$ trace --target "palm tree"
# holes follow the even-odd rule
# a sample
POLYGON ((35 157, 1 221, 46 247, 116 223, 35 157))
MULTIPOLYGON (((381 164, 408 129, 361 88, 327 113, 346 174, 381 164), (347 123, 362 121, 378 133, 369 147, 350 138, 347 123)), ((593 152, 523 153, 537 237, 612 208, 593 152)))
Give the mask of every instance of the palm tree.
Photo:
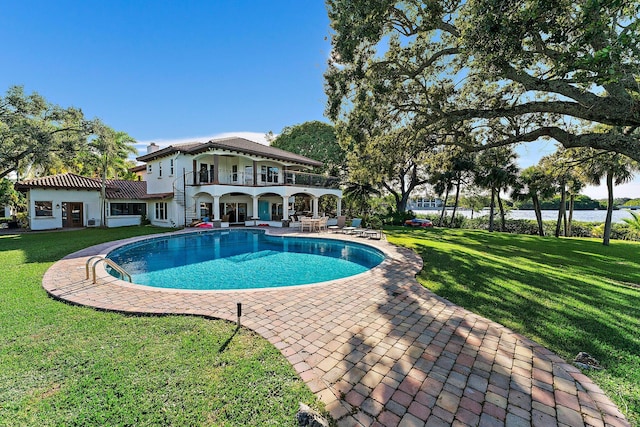
POLYGON ((353 207, 364 216, 367 216, 369 212, 369 200, 374 196, 380 196, 380 191, 370 184, 366 183, 348 182, 343 193, 353 217, 353 207))
POLYGON ((455 216, 460 200, 460 194, 463 184, 467 184, 471 174, 475 166, 474 161, 474 154, 466 152, 460 148, 448 146, 433 155, 429 161, 429 182, 438 196, 444 195, 444 202, 438 225, 443 225, 450 193, 455 187, 455 195, 453 209, 449 225, 453 226, 455 216))
POLYGON ((101 180, 101 226, 105 227, 106 209, 106 187, 107 179, 112 178, 118 178, 118 172, 126 167, 127 155, 134 154, 138 152, 132 144, 136 142, 134 138, 122 131, 117 131, 99 122, 96 128, 96 138, 89 143, 89 149, 93 156, 95 168, 95 172, 100 174, 101 180))
POLYGON ((477 160, 474 179, 475 184, 483 188, 488 188, 491 192, 490 212, 489 225, 489 231, 493 231, 494 227, 493 223, 493 219, 495 207, 495 201, 497 200, 501 215, 501 230, 505 230, 505 213, 503 204, 499 192, 508 190, 511 186, 515 184, 518 171, 518 168, 515 162, 517 156, 512 147, 507 146, 488 149, 479 154, 477 160))
POLYGON ((630 211, 629 212, 633 218, 623 218, 622 220, 628 225, 630 229, 636 232, 640 233, 640 215, 634 212, 630 211))
POLYGON ((582 164, 582 169, 585 175, 587 183, 594 185, 600 185, 601 179, 605 178, 608 194, 607 213, 604 226, 603 245, 608 246, 610 241, 612 215, 614 200, 613 190, 614 184, 619 185, 628 182, 633 179, 634 174, 639 168, 638 163, 627 157, 617 153, 601 151, 600 150, 586 149, 589 153, 588 161, 582 164))
MULTIPOLYGON (((578 149, 567 149, 560 147, 557 151, 550 155, 542 158, 539 165, 549 177, 553 181, 549 184, 555 187, 555 192, 560 192, 560 200, 556 225, 555 237, 559 237, 561 233, 561 228, 564 223, 563 236, 570 236, 575 197, 585 185, 584 175, 580 170, 579 165, 585 161, 584 152, 578 149), (569 208, 569 214, 567 219, 567 196, 569 196, 568 204, 569 208)), ((549 197, 554 194, 552 192, 545 196, 549 197)))
POLYGON ((542 217, 540 200, 552 196, 556 190, 550 175, 546 173, 542 166, 538 165, 529 167, 523 170, 518 177, 512 189, 512 198, 516 200, 525 200, 531 198, 538 227, 538 234, 544 237, 544 231, 542 217))

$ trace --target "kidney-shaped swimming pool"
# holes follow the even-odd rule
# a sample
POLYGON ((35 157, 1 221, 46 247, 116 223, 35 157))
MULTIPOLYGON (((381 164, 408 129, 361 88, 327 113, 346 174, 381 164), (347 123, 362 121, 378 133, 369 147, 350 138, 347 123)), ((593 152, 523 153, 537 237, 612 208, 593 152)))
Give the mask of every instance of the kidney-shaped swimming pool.
POLYGON ((282 287, 315 283, 347 277, 364 272, 380 264, 384 259, 384 254, 375 248, 357 243, 331 239, 278 236, 267 235, 263 230, 216 230, 149 239, 120 247, 110 252, 107 256, 131 274, 133 283, 163 288, 202 290, 228 290, 282 287))

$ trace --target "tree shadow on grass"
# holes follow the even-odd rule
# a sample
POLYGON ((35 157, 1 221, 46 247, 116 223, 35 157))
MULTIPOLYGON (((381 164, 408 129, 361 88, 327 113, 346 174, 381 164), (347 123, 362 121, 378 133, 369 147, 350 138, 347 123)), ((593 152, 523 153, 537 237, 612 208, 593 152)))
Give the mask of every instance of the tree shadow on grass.
POLYGON ((20 251, 23 255, 22 263, 54 262, 70 254, 92 246, 127 238, 172 231, 165 228, 144 226, 133 226, 107 229, 96 228, 82 229, 67 231, 37 232, 26 232, 14 234, 0 235, 0 257, 3 252, 20 251))
MULTIPOLYGON (((338 368, 347 373, 341 378, 329 371, 325 378, 341 395, 343 403, 358 421, 365 424, 386 419, 397 423, 405 412, 396 401, 418 402, 425 407, 424 417, 436 416, 445 423, 453 423, 454 417, 476 425, 480 418, 460 409, 462 399, 476 399, 491 411, 484 398, 484 393, 521 393, 524 405, 530 405, 531 384, 512 372, 515 367, 514 347, 521 344, 530 349, 533 343, 513 343, 502 327, 465 312, 448 300, 530 337, 567 358, 584 349, 600 359, 623 382, 624 369, 617 371, 612 349, 634 359, 640 351, 640 342, 633 338, 638 328, 640 293, 627 287, 603 285, 598 281, 612 271, 617 280, 634 280, 635 271, 616 271, 595 248, 596 243, 568 240, 535 242, 530 236, 499 235, 469 232, 453 233, 437 230, 394 230, 388 233, 417 252, 425 263, 417 278, 436 290, 444 299, 433 296, 395 274, 385 274, 385 298, 376 305, 375 313, 363 312, 361 320, 349 329, 353 336, 338 351, 347 355, 338 368)), ((553 368, 554 375, 569 375, 553 368)), ((553 393, 553 387, 548 384, 547 392, 553 393)))

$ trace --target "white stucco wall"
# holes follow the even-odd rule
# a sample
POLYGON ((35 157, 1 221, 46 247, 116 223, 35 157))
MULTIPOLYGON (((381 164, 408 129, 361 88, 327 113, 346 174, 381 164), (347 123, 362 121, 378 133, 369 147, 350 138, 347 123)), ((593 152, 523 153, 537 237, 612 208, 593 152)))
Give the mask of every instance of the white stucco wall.
POLYGON ((121 215, 117 216, 107 216, 106 221, 107 227, 118 227, 127 226, 140 225, 141 221, 141 217, 138 215, 121 215))
MULTIPOLYGON (((161 157, 163 158, 148 162, 147 165, 151 164, 151 173, 145 172, 142 173, 142 179, 147 182, 147 190, 148 194, 173 192, 173 184, 178 177, 181 179, 183 171, 182 167, 187 167, 175 157, 161 157), (173 173, 171 173, 171 162, 172 158, 174 162, 173 173), (162 175, 160 175, 160 164, 162 167, 162 175)), ((191 165, 188 165, 187 171, 191 170, 191 165)))
POLYGON ((32 189, 29 191, 28 212, 28 217, 31 230, 44 230, 62 228, 62 204, 69 202, 81 202, 83 205, 83 225, 86 226, 88 219, 95 219, 97 227, 100 225, 100 196, 98 191, 76 190, 38 189, 32 189), (52 203, 53 211, 53 215, 49 217, 45 216, 36 216, 35 205, 35 201, 46 201, 52 203))

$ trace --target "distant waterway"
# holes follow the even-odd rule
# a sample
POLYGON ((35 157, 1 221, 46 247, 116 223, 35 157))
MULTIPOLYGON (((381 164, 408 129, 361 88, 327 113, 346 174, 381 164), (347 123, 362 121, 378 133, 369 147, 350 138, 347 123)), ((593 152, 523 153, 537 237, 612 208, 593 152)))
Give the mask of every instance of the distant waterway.
MULTIPOLYGON (((605 222, 606 210, 574 210, 573 217, 573 221, 588 222, 605 222)), ((510 210, 506 216, 510 219, 525 219, 536 220, 535 212, 532 210, 510 210)), ((631 218, 630 210, 625 209, 614 210, 612 216, 612 222, 623 222, 622 218, 631 218)), ((542 210, 542 216, 543 220, 557 220, 558 214, 558 210, 542 210)), ((413 210, 417 214, 440 214, 440 210, 413 210)), ((458 209, 456 213, 467 217, 471 217, 472 211, 458 209)), ((473 213, 474 218, 489 214, 489 209, 473 213)), ((451 210, 447 208, 447 214, 451 215, 451 210)), ((634 211, 639 215, 640 211, 634 211)), ((496 213, 500 212, 496 208, 496 213)))

